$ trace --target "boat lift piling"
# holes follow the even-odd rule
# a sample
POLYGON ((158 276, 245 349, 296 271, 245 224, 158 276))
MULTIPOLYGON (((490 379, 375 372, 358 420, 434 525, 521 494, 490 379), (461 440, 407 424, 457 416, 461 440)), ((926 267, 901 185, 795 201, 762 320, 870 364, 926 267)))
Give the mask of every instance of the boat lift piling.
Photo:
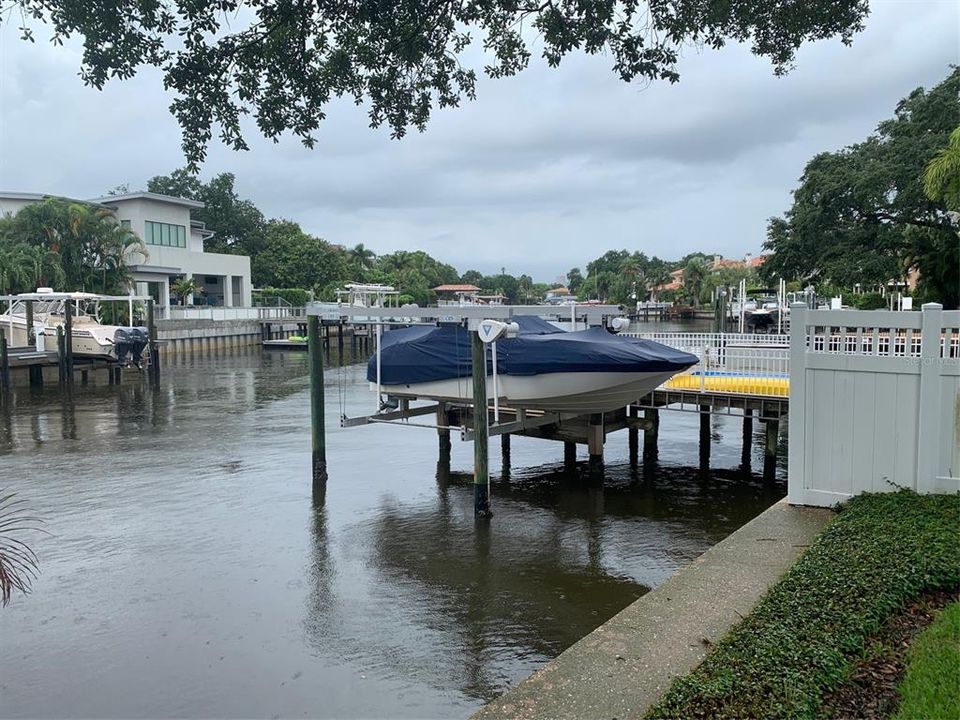
POLYGON ((34 300, 30 300, 25 303, 25 308, 26 312, 25 316, 26 320, 27 344, 34 347, 36 343, 34 323, 34 300))
POLYGON ((146 301, 146 317, 148 337, 149 357, 148 376, 153 387, 158 388, 160 380, 160 363, 158 350, 157 331, 155 320, 155 313, 154 300, 151 298, 146 301))
POLYGON ((11 383, 9 357, 6 338, 1 332, 0 335, 0 388, 5 398, 9 393, 12 385, 11 383))
POLYGON ((711 438, 710 429, 711 409, 709 405, 700 405, 699 442, 699 459, 700 469, 704 471, 709 470, 711 447, 711 438))
MULTIPOLYGON (((488 416, 487 412, 474 412, 474 502, 475 518, 488 518, 492 516, 489 505, 489 470, 488 455, 489 451, 488 416)), ((487 408, 486 383, 486 348, 477 331, 473 329, 470 333, 471 344, 473 403, 474 408, 487 408)))
POLYGON ((74 360, 72 343, 73 313, 72 301, 68 300, 64 304, 64 335, 65 339, 63 347, 63 356, 64 378, 68 386, 72 385, 74 378, 73 379, 74 360))
POLYGON ((778 418, 772 418, 764 421, 765 429, 764 463, 763 468, 763 474, 765 478, 771 478, 775 475, 780 422, 778 418))
POLYGON ((312 477, 314 485, 326 483, 327 478, 326 446, 325 439, 325 417, 323 352, 321 347, 320 320, 319 315, 308 315, 308 351, 310 371, 311 425, 312 463, 312 477))
POLYGON ((743 423, 741 461, 741 466, 744 471, 749 472, 751 465, 751 457, 753 430, 753 410, 750 408, 744 408, 743 423))

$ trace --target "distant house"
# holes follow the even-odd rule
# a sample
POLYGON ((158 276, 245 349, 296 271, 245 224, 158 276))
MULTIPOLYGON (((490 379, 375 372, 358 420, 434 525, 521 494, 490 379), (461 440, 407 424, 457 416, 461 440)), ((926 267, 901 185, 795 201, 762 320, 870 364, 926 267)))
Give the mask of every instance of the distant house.
POLYGON ((566 286, 557 286, 547 291, 545 298, 545 302, 548 304, 559 304, 567 301, 571 299, 572 295, 571 291, 566 286))
POLYGON ((712 269, 717 270, 725 268, 759 268, 767 259, 768 255, 761 255, 754 257, 751 253, 747 253, 742 260, 726 259, 719 255, 715 255, 713 260, 712 269))
POLYGON ((684 281, 683 277, 684 273, 684 269, 680 268, 669 273, 670 279, 668 282, 653 288, 653 292, 664 291, 674 291, 682 289, 684 286, 684 281))
POLYGON ((433 288, 441 302, 463 304, 477 304, 479 300, 480 287, 469 284, 444 284, 433 288))
MULTIPOLYGON (((170 283, 181 277, 194 277, 202 291, 194 296, 194 302, 218 306, 239 307, 251 305, 251 279, 250 260, 248 256, 204 252, 204 240, 214 234, 200 222, 191 220, 190 210, 205 207, 202 202, 147 192, 135 192, 78 201, 109 209, 122 226, 129 227, 142 239, 148 255, 135 251, 126 258, 133 275, 134 291, 137 295, 152 296, 156 302, 159 317, 169 317, 169 308, 176 300, 171 297, 170 283)), ((32 193, 0 192, 0 213, 14 214, 26 206, 54 196, 32 193)))

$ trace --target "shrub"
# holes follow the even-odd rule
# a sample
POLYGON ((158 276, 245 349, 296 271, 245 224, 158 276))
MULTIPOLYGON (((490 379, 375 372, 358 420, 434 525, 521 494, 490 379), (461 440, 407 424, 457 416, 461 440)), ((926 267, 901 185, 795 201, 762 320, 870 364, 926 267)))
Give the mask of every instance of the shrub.
POLYGON ((852 669, 867 640, 891 615, 925 591, 957 587, 960 582, 960 521, 960 495, 919 495, 903 490, 896 493, 862 495, 850 501, 777 585, 768 592, 755 609, 724 638, 693 673, 678 680, 647 717, 658 718, 816 718, 823 694, 841 683, 852 669))

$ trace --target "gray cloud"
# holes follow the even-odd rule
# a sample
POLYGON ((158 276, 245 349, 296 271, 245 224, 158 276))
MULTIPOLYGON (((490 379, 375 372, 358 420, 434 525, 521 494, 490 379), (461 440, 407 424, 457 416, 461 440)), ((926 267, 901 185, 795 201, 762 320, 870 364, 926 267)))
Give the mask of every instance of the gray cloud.
MULTIPOLYGON (((437 113, 427 131, 393 142, 385 130, 370 131, 363 109, 344 102, 332 107, 315 152, 288 138, 277 144, 252 138, 250 153, 236 153, 214 144, 203 173, 235 172, 241 193, 255 201, 268 216, 296 219, 308 230, 343 245, 363 242, 380 252, 419 247, 458 267, 526 272, 546 281, 612 247, 625 247, 672 258, 697 249, 735 256, 760 250, 767 218, 788 208, 792 188, 810 156, 862 140, 914 86, 931 86, 946 76, 948 63, 960 61, 957 9, 954 2, 876 2, 865 30, 849 48, 830 40, 802 48, 794 72, 781 79, 744 47, 685 52, 679 85, 627 86, 610 73, 608 57, 571 57, 556 71, 537 63, 516 78, 480 82, 478 101, 437 113)), ((156 71, 146 71, 132 81, 110 84, 102 93, 85 88, 77 77, 78 49, 20 44, 12 27, 0 26, 0 188, 94 196, 122 182, 141 188, 149 177, 182 165, 178 128, 166 110, 170 100, 156 71)))

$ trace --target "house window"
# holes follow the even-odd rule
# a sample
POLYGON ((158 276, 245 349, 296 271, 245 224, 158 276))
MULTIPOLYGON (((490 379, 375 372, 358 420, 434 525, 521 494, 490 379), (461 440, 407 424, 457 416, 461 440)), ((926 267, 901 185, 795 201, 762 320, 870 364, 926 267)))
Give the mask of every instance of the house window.
POLYGON ((130 229, 131 227, 131 221, 128 219, 124 219, 120 221, 120 223, 121 227, 125 229, 130 229))
POLYGON ((144 239, 147 244, 154 245, 186 248, 186 230, 185 226, 150 221, 146 221, 145 226, 145 235, 144 239))

